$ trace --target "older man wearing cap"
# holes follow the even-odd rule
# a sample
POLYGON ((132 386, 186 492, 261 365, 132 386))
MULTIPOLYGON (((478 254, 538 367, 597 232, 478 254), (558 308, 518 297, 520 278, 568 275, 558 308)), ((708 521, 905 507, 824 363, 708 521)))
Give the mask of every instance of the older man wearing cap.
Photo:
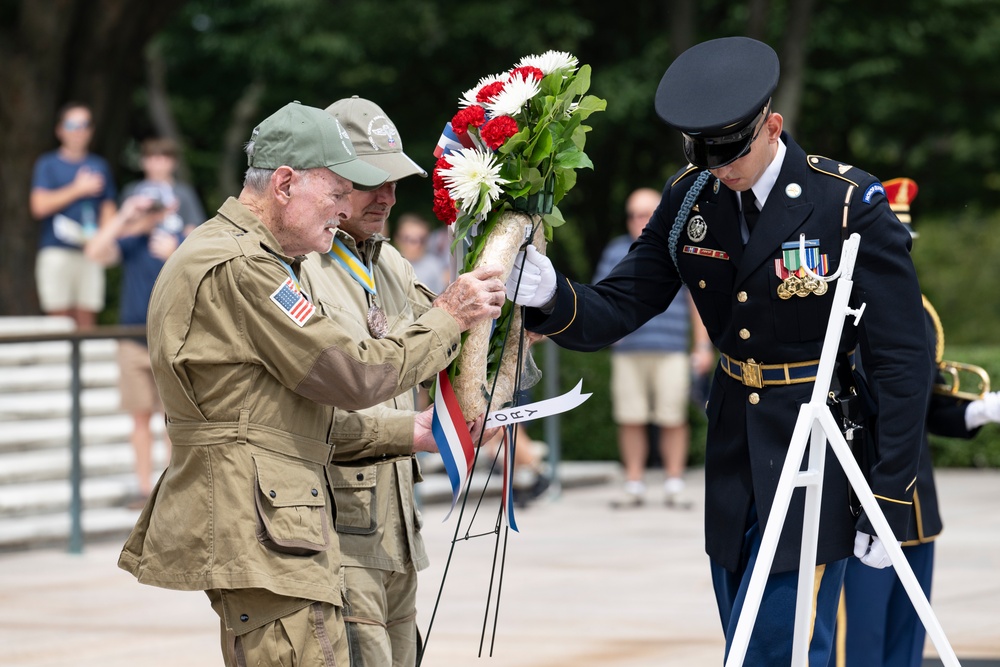
MULTIPOLYGON (((414 482, 421 480, 414 446, 433 443, 430 409, 415 413, 413 391, 404 392, 369 410, 357 412, 335 411, 332 439, 337 449, 328 473, 338 511, 336 525, 343 557, 344 614, 354 665, 414 666, 417 653, 416 606, 417 572, 429 564, 419 530, 421 522, 414 495, 414 482)), ((382 234, 395 200, 396 182, 412 175, 426 176, 426 172, 405 154, 397 127, 379 106, 356 96, 335 102, 325 110, 344 127, 360 160, 388 172, 388 181, 372 190, 351 193, 352 215, 341 222, 331 249, 308 262, 303 277, 321 312, 333 320, 358 343, 396 333, 412 325, 430 308, 435 295, 417 279, 411 266, 382 234)))
POLYGON ((348 647, 343 626, 339 546, 333 523, 335 512, 326 468, 335 453, 330 431, 335 407, 360 410, 391 398, 444 368, 457 352, 461 332, 477 321, 498 316, 504 289, 492 268, 457 284, 409 327, 361 345, 338 323, 324 316, 299 280, 303 254, 329 249, 339 223, 352 215, 352 188, 377 188, 390 174, 358 159, 343 127, 323 110, 291 102, 263 121, 254 131, 247 148, 249 166, 240 198, 227 200, 214 218, 198 227, 166 263, 153 290, 149 310, 149 350, 173 445, 172 461, 155 488, 121 554, 119 564, 143 583, 180 590, 205 590, 220 619, 223 652, 226 665, 290 663, 348 665, 348 647))
MULTIPOLYGON (((854 275, 853 306, 868 303, 859 327, 846 325, 838 356, 838 389, 844 396, 869 393, 879 413, 872 429, 879 452, 868 473, 879 505, 899 539, 906 536, 932 368, 927 350, 919 286, 909 254, 910 237, 894 217, 879 180, 857 168, 823 157, 807 155, 782 129, 782 118, 770 104, 779 76, 779 61, 771 47, 749 38, 731 37, 700 43, 680 55, 665 72, 654 99, 658 116, 682 133, 684 152, 691 164, 667 180, 659 208, 628 254, 598 285, 579 285, 555 273, 548 260, 528 248, 517 302, 530 306, 526 326, 569 348, 591 350, 610 344, 666 308, 682 284, 687 284, 713 343, 721 353, 709 396, 706 462, 706 542, 720 614, 729 650, 800 405, 809 402, 829 319, 834 289, 803 272, 803 263, 816 274, 829 275, 838 269, 843 240, 856 231, 862 239, 854 275), (867 378, 851 372, 853 352, 859 347, 867 378), (799 256, 799 235, 805 236, 806 256, 799 256)), ((856 553, 867 566, 884 567, 889 560, 866 515, 852 512, 846 479, 835 457, 828 457, 822 500, 809 664, 826 665, 838 598, 847 558, 856 553)), ((788 665, 790 660, 803 511, 803 497, 798 493, 789 508, 744 665, 788 665)))

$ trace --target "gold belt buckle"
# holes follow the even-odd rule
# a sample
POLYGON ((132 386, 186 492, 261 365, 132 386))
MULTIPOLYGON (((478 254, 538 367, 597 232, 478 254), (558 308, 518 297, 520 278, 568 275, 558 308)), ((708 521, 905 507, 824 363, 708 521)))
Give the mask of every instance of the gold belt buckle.
POLYGON ((745 386, 756 388, 763 388, 762 368, 760 364, 751 359, 745 362, 739 362, 741 370, 742 382, 745 386))

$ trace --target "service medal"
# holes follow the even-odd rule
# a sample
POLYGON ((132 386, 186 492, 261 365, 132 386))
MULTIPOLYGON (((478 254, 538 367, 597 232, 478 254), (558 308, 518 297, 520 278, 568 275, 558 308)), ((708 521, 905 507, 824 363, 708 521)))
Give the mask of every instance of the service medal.
POLYGON ((377 304, 373 303, 369 308, 367 315, 367 323, 369 331, 374 339, 383 339, 388 333, 388 323, 387 318, 384 312, 377 304))
POLYGON ((702 216, 696 215, 689 220, 687 228, 687 235, 692 242, 699 242, 705 239, 707 234, 707 224, 702 216))

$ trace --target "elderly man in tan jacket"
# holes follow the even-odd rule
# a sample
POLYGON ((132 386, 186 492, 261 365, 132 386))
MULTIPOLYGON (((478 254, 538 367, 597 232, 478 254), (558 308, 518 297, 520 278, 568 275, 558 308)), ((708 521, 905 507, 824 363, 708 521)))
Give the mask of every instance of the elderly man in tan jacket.
POLYGON ((325 111, 292 102, 257 126, 247 147, 249 169, 239 198, 226 201, 215 217, 199 227, 167 262, 154 288, 149 309, 149 345, 155 379, 164 404, 174 455, 125 545, 118 564, 144 583, 180 590, 205 590, 221 620, 223 652, 226 665, 295 663, 345 666, 350 658, 342 620, 340 556, 327 468, 334 455, 331 427, 335 408, 362 409, 398 395, 446 366, 458 351, 461 332, 479 320, 498 316, 505 292, 496 267, 455 283, 413 324, 382 339, 355 343, 355 336, 321 313, 299 279, 304 254, 329 248, 338 224, 352 216, 351 190, 379 187, 390 175, 359 161, 341 125, 325 111))

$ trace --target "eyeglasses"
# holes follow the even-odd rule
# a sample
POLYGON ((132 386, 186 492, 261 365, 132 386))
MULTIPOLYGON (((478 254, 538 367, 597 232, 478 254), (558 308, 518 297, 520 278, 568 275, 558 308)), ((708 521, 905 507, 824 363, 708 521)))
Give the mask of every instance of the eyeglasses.
POLYGON ((91 127, 90 121, 82 121, 66 120, 61 123, 62 128, 68 131, 75 131, 79 130, 88 129, 91 127))

